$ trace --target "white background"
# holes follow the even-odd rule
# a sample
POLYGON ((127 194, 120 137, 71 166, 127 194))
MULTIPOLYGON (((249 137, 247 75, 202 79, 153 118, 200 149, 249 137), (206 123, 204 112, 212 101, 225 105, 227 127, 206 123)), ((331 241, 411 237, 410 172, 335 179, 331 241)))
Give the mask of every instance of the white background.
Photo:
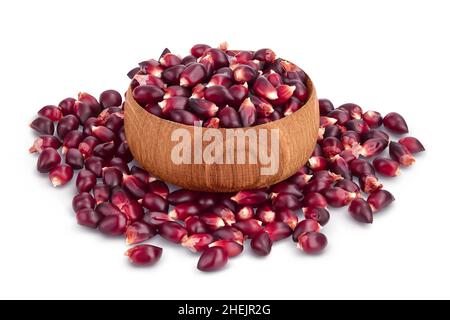
POLYGON ((226 299, 401 298, 450 298, 449 211, 449 143, 450 25, 448 1, 228 1, 224 2, 202 1, 34 1, 0 1, 0 86, 1 90, 0 197, 0 298, 65 298, 226 299), (176 53, 187 54, 190 47, 199 42, 217 45, 225 39, 232 48, 253 49, 270 46, 281 56, 297 63, 305 69, 315 82, 320 97, 328 97, 337 104, 352 102, 387 113, 394 110, 403 114, 409 123, 411 134, 420 138, 428 149, 412 169, 404 170, 400 178, 384 182, 398 200, 391 209, 376 216, 374 226, 362 226, 353 222, 344 211, 332 211, 332 222, 324 229, 330 244, 326 253, 317 257, 304 256, 288 241, 277 244, 268 258, 259 259, 248 253, 232 260, 225 271, 204 275, 195 269, 197 258, 182 249, 159 240, 152 241, 164 247, 163 258, 155 268, 139 269, 131 267, 122 255, 127 246, 120 240, 111 240, 77 226, 71 208, 74 185, 54 191, 46 177, 37 174, 35 168, 36 157, 26 152, 34 139, 28 125, 39 108, 85 90, 97 95, 104 89, 115 88, 125 91, 128 83, 126 73, 139 61, 158 56, 163 48, 168 47, 176 53))

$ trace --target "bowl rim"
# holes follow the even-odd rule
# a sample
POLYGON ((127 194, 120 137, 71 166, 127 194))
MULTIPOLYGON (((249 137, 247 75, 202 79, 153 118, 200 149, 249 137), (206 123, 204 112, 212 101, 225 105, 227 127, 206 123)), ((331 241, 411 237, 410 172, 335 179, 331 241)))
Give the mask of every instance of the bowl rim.
MULTIPOLYGON (((247 127, 229 128, 216 128, 196 127, 201 128, 205 130, 210 129, 221 130, 230 130, 228 129, 236 130, 241 129, 245 130, 250 129, 255 129, 259 130, 269 126, 272 126, 277 123, 281 122, 294 114, 302 111, 303 107, 309 103, 314 96, 316 96, 315 91, 315 87, 311 79, 307 73, 305 73, 306 77, 306 85, 308 92, 308 97, 300 109, 299 109, 290 115, 289 116, 285 116, 277 120, 261 124, 254 126, 247 127)), ((162 121, 170 122, 182 128, 192 128, 197 126, 183 124, 167 119, 159 117, 147 111, 134 99, 133 94, 134 89, 131 88, 131 82, 126 94, 125 101, 131 100, 131 102, 140 108, 145 110, 147 115, 151 118, 153 117, 162 121)))

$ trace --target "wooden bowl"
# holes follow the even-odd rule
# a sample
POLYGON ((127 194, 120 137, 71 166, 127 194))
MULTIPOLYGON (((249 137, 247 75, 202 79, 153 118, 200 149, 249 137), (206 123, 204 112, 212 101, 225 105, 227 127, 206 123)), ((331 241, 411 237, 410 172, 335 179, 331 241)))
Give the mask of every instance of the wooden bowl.
MULTIPOLYGON (((316 143, 319 126, 319 112, 317 95, 312 81, 308 77, 307 86, 311 96, 301 109, 288 116, 276 121, 248 128, 242 128, 246 130, 251 129, 258 131, 262 129, 279 129, 279 171, 272 175, 261 175, 261 168, 266 166, 259 164, 176 164, 171 160, 172 148, 179 143, 171 141, 172 132, 177 129, 183 129, 188 130, 193 138, 194 127, 181 124, 160 118, 146 111, 134 100, 131 88, 127 91, 125 105, 125 130, 127 139, 131 152, 140 165, 153 175, 165 181, 184 188, 200 191, 217 192, 229 192, 266 187, 284 180, 293 175, 309 158, 316 143)), ((225 130, 238 130, 238 129, 220 129, 221 133, 225 137, 225 130)), ((210 143, 203 142, 203 148, 210 143)), ((206 128, 197 128, 205 132, 206 128)))

